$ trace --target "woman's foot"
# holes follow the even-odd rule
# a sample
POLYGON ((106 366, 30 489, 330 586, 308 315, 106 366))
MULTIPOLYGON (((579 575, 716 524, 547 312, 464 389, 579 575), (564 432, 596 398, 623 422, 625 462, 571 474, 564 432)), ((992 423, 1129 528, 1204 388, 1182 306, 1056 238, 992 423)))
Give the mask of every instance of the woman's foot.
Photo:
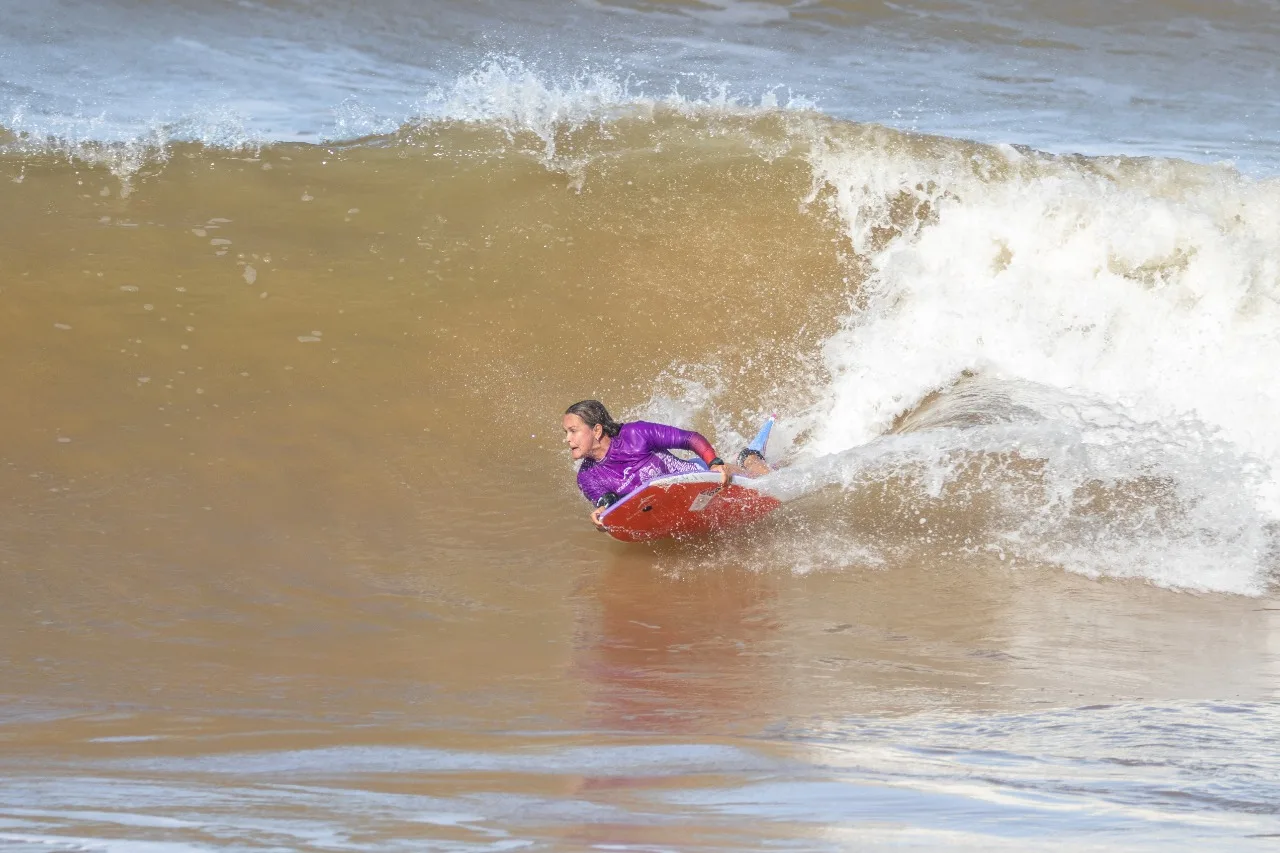
POLYGON ((745 471, 749 477, 759 477, 772 471, 762 453, 752 448, 745 448, 738 454, 737 465, 745 471))

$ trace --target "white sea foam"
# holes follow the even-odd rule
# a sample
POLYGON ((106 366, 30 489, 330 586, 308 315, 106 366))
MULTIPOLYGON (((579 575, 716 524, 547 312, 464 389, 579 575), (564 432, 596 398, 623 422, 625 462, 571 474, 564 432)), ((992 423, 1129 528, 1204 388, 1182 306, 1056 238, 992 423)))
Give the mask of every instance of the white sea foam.
POLYGON ((420 122, 453 121, 499 124, 510 131, 531 132, 544 142, 547 157, 555 156, 556 136, 560 132, 590 124, 601 124, 623 117, 651 117, 658 108, 686 114, 728 113, 753 114, 780 109, 810 109, 813 103, 789 92, 784 100, 776 89, 766 89, 755 95, 737 91, 713 77, 703 77, 684 92, 678 87, 659 93, 646 91, 644 84, 610 72, 583 72, 557 80, 530 68, 516 58, 489 59, 473 71, 459 76, 451 85, 432 90, 415 104, 414 111, 420 122))
POLYGON ((0 135, 0 149, 23 154, 52 154, 85 164, 104 168, 120 180, 127 194, 132 179, 149 168, 163 167, 170 157, 174 143, 190 142, 227 150, 252 149, 264 141, 248 129, 242 117, 231 110, 215 107, 199 110, 176 120, 155 118, 141 126, 119 126, 98 115, 52 116, 34 114, 20 104, 0 124, 13 135, 8 141, 0 135))
POLYGON ((800 466, 814 482, 789 484, 792 491, 831 481, 849 485, 867 476, 867 451, 854 451, 877 439, 949 481, 955 455, 1012 452, 1046 462, 1041 504, 1026 506, 1000 538, 1024 555, 1053 560, 1082 573, 1140 577, 1171 586, 1253 593, 1264 589, 1272 560, 1267 526, 1280 517, 1280 393, 1272 374, 1280 356, 1280 275, 1273 235, 1280 230, 1280 182, 1246 180, 1229 169, 1166 161, 1060 159, 944 140, 915 140, 871 127, 844 139, 824 139, 814 146, 815 198, 826 198, 870 272, 860 303, 824 347, 829 379, 811 416, 812 438, 799 449, 800 466), (926 431, 914 438, 882 438, 898 416, 965 376, 1041 389, 1034 425, 926 431), (1081 506, 1081 491, 1154 481, 1163 483, 1177 509, 1164 518, 1150 499, 1131 512, 1090 513, 1081 506))
MULTIPOLYGON (((561 135, 592 125, 603 127, 621 118, 651 119, 660 112, 690 116, 755 115, 776 111, 812 109, 812 101, 777 87, 742 92, 709 74, 655 93, 625 74, 603 71, 583 71, 555 76, 530 67, 517 58, 489 58, 445 85, 434 87, 391 114, 351 95, 332 106, 330 125, 318 136, 323 145, 456 123, 496 126, 511 135, 530 134, 537 139, 536 150, 550 168, 572 169, 576 161, 557 158, 557 143, 561 135)), ((66 115, 40 112, 21 101, 8 105, 8 115, 0 114, 0 151, 51 153, 91 165, 105 167, 125 183, 149 168, 163 168, 175 143, 196 143, 209 148, 236 151, 260 148, 275 141, 231 104, 196 105, 183 112, 152 115, 151 119, 123 121, 98 113, 80 111, 66 115)))

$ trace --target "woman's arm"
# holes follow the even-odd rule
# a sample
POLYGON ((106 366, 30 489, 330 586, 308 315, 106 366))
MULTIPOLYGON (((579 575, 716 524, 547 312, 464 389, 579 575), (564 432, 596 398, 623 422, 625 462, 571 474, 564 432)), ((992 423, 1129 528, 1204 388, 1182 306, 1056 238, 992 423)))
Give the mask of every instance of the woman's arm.
POLYGON ((710 442, 698 432, 684 430, 668 425, 640 421, 630 424, 637 436, 641 437, 648 451, 659 451, 673 449, 679 449, 694 452, 705 463, 709 465, 718 458, 716 453, 710 442))
POLYGON ((619 500, 619 495, 608 489, 608 485, 598 477, 592 474, 592 468, 580 469, 577 480, 580 490, 584 496, 593 506, 591 517, 592 523, 600 530, 604 530, 601 520, 602 514, 611 506, 619 500))
POLYGON ((719 458, 710 442, 699 433, 680 429, 672 426, 647 422, 635 422, 630 424, 644 440, 648 451, 679 449, 691 451, 698 455, 710 470, 720 472, 723 477, 723 485, 729 485, 732 475, 732 469, 719 458))

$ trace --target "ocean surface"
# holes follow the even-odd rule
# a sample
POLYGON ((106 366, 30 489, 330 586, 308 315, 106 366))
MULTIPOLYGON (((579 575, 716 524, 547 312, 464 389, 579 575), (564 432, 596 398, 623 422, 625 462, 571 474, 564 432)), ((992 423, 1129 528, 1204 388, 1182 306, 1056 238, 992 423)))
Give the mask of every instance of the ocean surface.
POLYGON ((20 851, 280 851, 1275 850, 1280 838, 1280 229, 1280 3, 1275 0, 901 0, 434 0, 369 0, 0 0, 0 849, 20 851), (776 411, 768 487, 785 506, 740 536, 628 547, 593 531, 559 427, 560 412, 580 398, 600 398, 618 415, 698 428, 727 456, 776 411))

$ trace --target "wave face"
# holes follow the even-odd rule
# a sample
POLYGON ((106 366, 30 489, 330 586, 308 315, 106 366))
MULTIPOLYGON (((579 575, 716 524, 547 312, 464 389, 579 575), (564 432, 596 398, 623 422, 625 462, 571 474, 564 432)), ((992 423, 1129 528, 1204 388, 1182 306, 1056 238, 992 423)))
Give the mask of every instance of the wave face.
MULTIPOLYGON (((1231 168, 1155 158, 1058 156, 838 120, 806 106, 639 95, 607 75, 551 86, 526 69, 490 64, 455 80, 424 117, 384 134, 333 147, 279 144, 232 150, 160 139, 56 146, 15 139, 5 161, 12 211, 55 207, 66 221, 139 226, 173 258, 203 255, 191 235, 211 244, 218 267, 244 239, 256 248, 237 255, 231 280, 257 288, 286 256, 305 280, 292 286, 321 314, 338 313, 354 291, 377 306, 365 337, 404 325, 388 307, 422 295, 433 305, 412 327, 432 368, 432 384, 468 417, 518 422, 508 441, 589 389, 630 406, 627 413, 699 424, 723 443, 740 441, 760 412, 787 411, 777 448, 792 463, 776 487, 796 505, 800 528, 781 537, 801 566, 879 563, 917 548, 1055 565, 1092 576, 1140 577, 1165 586, 1258 594, 1268 585, 1273 562, 1270 528, 1280 511, 1280 444, 1271 430, 1280 402, 1267 380, 1277 357, 1277 264, 1269 239, 1280 208, 1276 182, 1245 178, 1231 168), (496 412, 476 384, 499 387, 509 409, 496 412), (94 195, 81 194, 87 175, 116 175, 94 195), (594 365, 561 366, 567 351, 594 365), (876 494, 887 483, 897 484, 892 501, 876 494)), ((107 252, 136 279, 164 279, 171 268, 128 252, 128 238, 107 252)), ((250 337, 278 360, 274 341, 323 340, 306 329, 250 337)), ((264 309, 224 303, 226 335, 264 309)), ((408 382, 401 367, 386 366, 389 382, 408 382)), ((224 338, 221 359, 243 344, 224 338)), ((8 267, 30 267, 19 252, 8 267)))

